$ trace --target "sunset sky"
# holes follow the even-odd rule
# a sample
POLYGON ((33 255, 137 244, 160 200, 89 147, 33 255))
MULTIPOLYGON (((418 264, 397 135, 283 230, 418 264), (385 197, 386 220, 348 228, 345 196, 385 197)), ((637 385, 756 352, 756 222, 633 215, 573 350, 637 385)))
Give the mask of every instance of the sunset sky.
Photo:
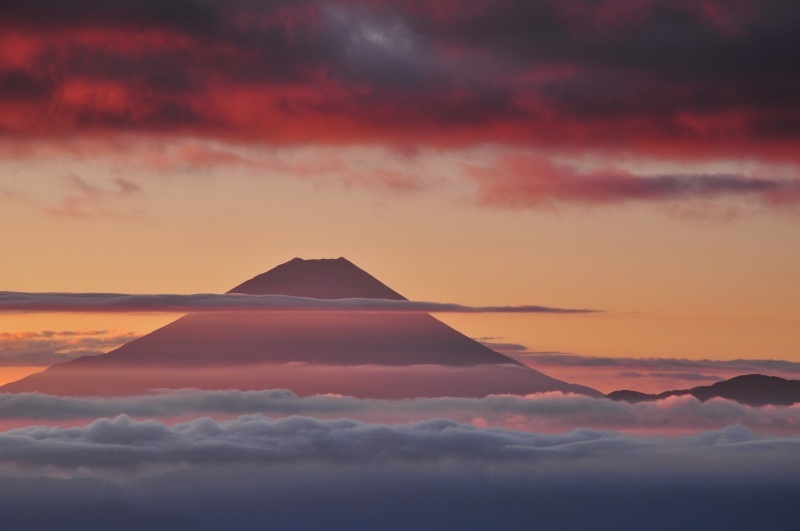
POLYGON ((119 530, 394 529, 797 530, 800 515, 800 261, 800 2, 793 0, 1 0, 0 5, 0 493, 2 529, 119 530), (648 397, 615 389, 653 393, 712 385, 715 392, 648 397))
MULTIPOLYGON (((603 358, 772 359, 800 363, 800 69, 799 4, 792 0, 748 1, 399 1, 91 1, 11 1, 0 5, 0 289, 23 292, 218 293, 292 258, 345 257, 409 299, 479 305, 537 305, 605 310, 589 315, 436 314, 465 334, 521 352, 556 352, 603 358)), ((107 349, 173 320, 178 315, 28 314, 0 314, 0 345, 8 353, 26 339, 31 349, 107 349)), ((0 381, 13 380, 30 369, 19 355, 0 369, 0 381)), ((721 369, 684 371, 690 378, 732 375, 721 369)), ((541 370, 569 380, 557 365, 541 370)), ((613 370, 601 376, 624 384, 613 370)))

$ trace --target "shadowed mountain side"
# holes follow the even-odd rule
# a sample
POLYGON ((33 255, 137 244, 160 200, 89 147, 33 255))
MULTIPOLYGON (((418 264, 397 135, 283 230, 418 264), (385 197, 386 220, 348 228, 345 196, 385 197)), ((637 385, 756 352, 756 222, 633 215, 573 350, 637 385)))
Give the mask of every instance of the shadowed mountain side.
POLYGON ((296 363, 184 368, 166 367, 131 367, 123 368, 108 366, 86 368, 88 356, 60 366, 58 371, 44 371, 28 382, 24 380, 5 385, 2 392, 29 392, 34 383, 36 390, 45 394, 79 396, 119 396, 145 394, 152 389, 167 388, 196 388, 210 390, 238 389, 243 391, 279 388, 285 388, 302 397, 330 393, 364 398, 397 399, 424 397, 484 397, 491 394, 510 394, 523 395, 553 391, 568 392, 598 397, 603 395, 590 388, 566 383, 520 366, 512 365, 486 365, 467 367, 451 367, 436 365, 386 366, 336 366, 296 363))
POLYGON ((132 365, 183 366, 297 362, 318 363, 332 365, 360 365, 369 364, 398 366, 424 364, 459 366, 487 364, 520 364, 458 332, 428 314, 348 312, 330 311, 326 312, 272 312, 216 313, 189 315, 119 348, 102 357, 102 362, 132 365))
MULTIPOLYGON (((425 396, 481 396, 506 393, 527 394, 543 391, 563 391, 601 396, 597 391, 550 378, 480 344, 425 313, 406 313, 327 311, 292 312, 258 311, 235 313, 190 314, 102 356, 80 358, 57 365, 0 388, 7 392, 37 391, 56 394, 91 395, 139 393, 154 388, 252 389, 287 388, 302 394, 334 393, 377 398, 425 396), (352 377, 355 367, 371 366, 371 370, 359 370, 361 381, 352 377), (302 374, 286 368, 288 363, 304 367, 302 374)), ((232 293, 275 294, 320 298, 353 297, 400 299, 404 298, 343 258, 332 260, 291 260, 232 289, 232 293)))
POLYGON ((783 379, 779 377, 756 374, 739 376, 707 386, 700 386, 689 389, 665 391, 659 394, 649 394, 628 390, 615 391, 608 394, 607 398, 634 403, 659 400, 672 396, 691 395, 702 401, 717 397, 738 401, 743 404, 757 407, 767 405, 790 405, 800 402, 800 381, 783 379))
POLYGON ((260 295, 276 294, 323 299, 354 298, 374 298, 398 300, 408 300, 344 258, 335 259, 317 259, 305 260, 297 258, 280 265, 233 288, 227 293, 236 293, 260 295))

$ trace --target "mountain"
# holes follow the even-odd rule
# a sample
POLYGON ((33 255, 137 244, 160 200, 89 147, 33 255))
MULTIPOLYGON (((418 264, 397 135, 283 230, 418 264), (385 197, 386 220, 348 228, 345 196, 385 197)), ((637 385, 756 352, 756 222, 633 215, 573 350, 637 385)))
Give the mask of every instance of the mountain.
MULTIPOLYGON (((427 313, 344 311, 254 311, 190 314, 106 354, 79 358, 0 387, 0 391, 13 392, 35 391, 64 395, 114 395, 135 394, 158 388, 247 389, 288 388, 300 395, 329 393, 378 398, 402 398, 420 396, 484 396, 490 394, 525 394, 550 391, 559 391, 602 396, 595 390, 548 377, 463 335, 427 313)), ((346 259, 303 260, 296 258, 233 288, 229 293, 276 294, 328 299, 343 298, 406 299, 346 259)))
POLYGON ((756 374, 738 376, 706 386, 700 386, 689 389, 668 391, 658 394, 649 394, 626 390, 615 391, 608 394, 607 398, 635 403, 646 401, 654 401, 672 396, 691 395, 703 401, 718 397, 734 400, 750 406, 777 405, 790 405, 800 402, 800 381, 783 379, 779 377, 756 374))

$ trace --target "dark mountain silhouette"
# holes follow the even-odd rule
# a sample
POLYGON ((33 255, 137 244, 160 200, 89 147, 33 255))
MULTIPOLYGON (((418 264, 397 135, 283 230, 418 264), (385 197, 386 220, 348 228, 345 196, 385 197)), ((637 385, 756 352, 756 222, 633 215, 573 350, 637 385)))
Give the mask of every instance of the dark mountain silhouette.
MULTIPOLYGON (((550 391, 601 395, 592 389, 559 381, 525 366, 469 338, 426 313, 397 313, 354 311, 257 311, 190 314, 104 355, 74 359, 0 388, 4 392, 37 391, 52 394, 83 395, 137 394, 153 388, 257 389, 283 387, 302 395, 332 393, 371 397, 397 398, 417 396, 481 396, 504 393, 521 394, 550 391)), ((356 297, 365 298, 405 299, 346 259, 301 260, 296 258, 233 288, 229 293, 274 294, 332 299, 356 297)))
POLYGON ((615 391, 608 394, 607 398, 635 403, 646 401, 654 401, 672 396, 685 395, 691 395, 703 401, 718 397, 734 400, 750 406, 777 405, 789 405, 800 402, 800 380, 789 380, 778 377, 755 374, 739 376, 707 386, 700 386, 689 389, 668 391, 657 394, 649 394, 628 390, 615 391))

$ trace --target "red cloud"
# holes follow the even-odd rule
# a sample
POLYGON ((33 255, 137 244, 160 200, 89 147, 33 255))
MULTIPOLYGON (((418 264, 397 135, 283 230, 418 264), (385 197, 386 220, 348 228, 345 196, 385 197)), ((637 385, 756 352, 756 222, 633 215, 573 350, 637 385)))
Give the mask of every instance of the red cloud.
POLYGON ((741 196, 750 197, 769 205, 797 206, 800 202, 800 179, 759 179, 733 174, 697 174, 641 176, 624 171, 611 169, 588 172, 581 172, 567 165, 558 165, 545 158, 527 155, 514 154, 501 157, 490 167, 469 166, 468 170, 477 180, 479 187, 479 200, 488 205, 518 208, 534 208, 559 203, 614 204, 638 201, 652 202, 685 199, 709 199, 741 196))
POLYGON ((450 148, 485 143, 573 150, 624 150, 646 156, 689 158, 746 158, 798 162, 800 135, 800 75, 796 59, 800 44, 800 8, 796 2, 777 0, 735 2, 645 0, 635 3, 612 0, 595 2, 540 0, 486 2, 350 1, 331 5, 315 1, 263 3, 236 0, 223 4, 194 1, 134 2, 74 0, 28 3, 12 0, 0 6, 0 129, 6 139, 84 137, 134 133, 167 137, 191 135, 230 142, 419 145, 450 148))

